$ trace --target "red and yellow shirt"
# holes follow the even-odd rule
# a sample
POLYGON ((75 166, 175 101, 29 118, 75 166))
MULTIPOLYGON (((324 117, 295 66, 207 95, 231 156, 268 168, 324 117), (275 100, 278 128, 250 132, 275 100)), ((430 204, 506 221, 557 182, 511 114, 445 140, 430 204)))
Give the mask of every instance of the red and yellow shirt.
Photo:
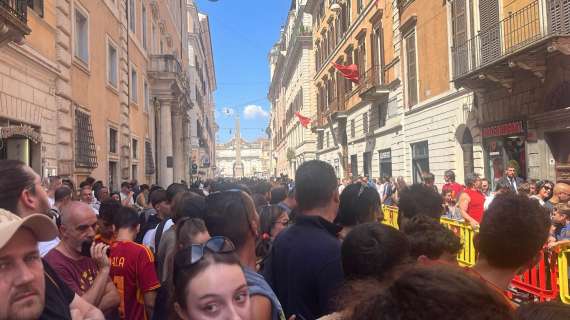
POLYGON ((114 241, 111 246, 111 266, 110 275, 114 283, 117 288, 121 299, 119 308, 121 319, 149 319, 145 311, 144 300, 144 294, 159 288, 160 284, 155 270, 154 257, 151 251, 146 247, 131 241, 114 241))

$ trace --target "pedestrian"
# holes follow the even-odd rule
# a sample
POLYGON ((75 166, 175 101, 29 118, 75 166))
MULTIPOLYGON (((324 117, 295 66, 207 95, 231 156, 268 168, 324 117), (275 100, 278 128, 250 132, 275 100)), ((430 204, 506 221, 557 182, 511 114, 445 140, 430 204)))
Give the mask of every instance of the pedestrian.
POLYGON ((381 203, 384 205, 388 206, 392 206, 395 204, 394 197, 396 190, 395 186, 391 183, 391 178, 387 177, 385 177, 383 188, 383 192, 381 198, 381 203))
POLYGON ((556 205, 554 212, 552 216, 552 225, 550 235, 548 242, 548 247, 551 248, 560 244, 565 243, 570 243, 570 206, 567 204, 561 204, 556 205))
POLYGON ((243 267, 251 299, 254 319, 268 319, 277 320, 283 318, 283 309, 276 295, 262 275, 256 273, 256 239, 260 236, 259 231, 260 221, 252 199, 247 193, 239 189, 226 189, 225 191, 213 192, 206 198, 207 212, 204 219, 207 229, 212 237, 227 237, 235 246, 236 252, 243 267))
POLYGON ((481 191, 486 197, 490 196, 491 193, 489 180, 487 178, 483 177, 481 180, 481 191))
MULTIPOLYGON (((49 204, 47 194, 41 187, 41 180, 38 174, 22 162, 13 160, 0 160, 0 208, 10 211, 23 218, 36 213, 46 214, 49 209, 49 204)), ((40 319, 56 319, 71 320, 71 310, 80 315, 94 319, 103 319, 103 315, 97 308, 75 293, 60 279, 58 275, 44 259, 42 259, 45 278, 45 295, 46 303, 40 319)), ((52 241, 42 241, 38 243, 39 248, 52 246, 52 242, 59 242, 57 238, 52 241)))
POLYGON ((513 320, 512 310, 507 301, 499 293, 455 267, 441 265, 436 267, 430 267, 414 268, 404 273, 389 287, 385 289, 371 289, 369 296, 359 296, 352 315, 351 320, 388 320, 392 319, 407 320, 454 320, 458 319, 467 320, 493 319, 500 320, 513 320))
POLYGON ((122 206, 118 211, 114 219, 114 223, 116 239, 111 245, 110 256, 111 263, 110 276, 117 288, 119 288, 120 299, 119 312, 121 319, 133 320, 142 319, 150 319, 153 314, 156 296, 156 292, 160 285, 155 269, 153 253, 145 246, 135 243, 134 241, 139 229, 139 219, 138 214, 134 208, 122 206))
POLYGON ((82 202, 89 205, 89 206, 96 215, 100 214, 99 213, 95 208, 95 201, 93 196, 93 192, 92 188, 88 185, 84 185, 80 190, 79 199, 82 202))
POLYGON ((568 203, 570 200, 570 185, 569 185, 565 183, 556 183, 556 185, 554 185, 553 190, 552 198, 547 200, 550 204, 555 205, 559 203, 568 203))
POLYGON ((537 195, 532 196, 531 198, 537 200, 541 206, 542 206, 546 208, 551 211, 553 211, 554 207, 552 203, 548 202, 548 199, 552 197, 553 185, 553 183, 547 180, 542 180, 537 182, 536 186, 538 191, 537 195))
POLYGON ((444 215, 446 218, 456 220, 463 220, 456 201, 457 200, 453 195, 453 190, 449 189, 447 189, 442 192, 442 195, 444 199, 444 211, 445 209, 444 215))
POLYGON ((135 202, 134 201, 134 193, 132 190, 131 185, 129 182, 125 181, 121 184, 120 198, 122 205, 127 206, 134 206, 135 202))
POLYGON ((414 184, 402 190, 399 204, 398 221, 399 228, 403 228, 409 219, 413 218, 414 216, 423 215, 435 220, 438 221, 444 213, 443 198, 431 188, 422 184, 414 184))
MULTIPOLYGON (((142 235, 142 244, 150 248, 155 254, 157 250, 155 246, 155 236, 157 227, 161 222, 169 220, 171 216, 171 211, 167 199, 167 192, 163 189, 156 189, 150 193, 149 197, 151 206, 154 211, 148 212, 148 215, 144 217, 144 221, 141 225, 140 231, 142 235)), ((167 228, 166 224, 163 228, 167 228)))
POLYGON ((423 265, 429 265, 441 263, 446 263, 452 265, 457 265, 457 256, 462 248, 461 239, 449 229, 444 226, 440 223, 428 217, 419 215, 414 217, 408 221, 402 230, 409 240, 410 248, 410 255, 413 260, 423 265))
POLYGON ((263 271, 264 261, 271 249, 272 244, 276 237, 289 225, 290 221, 289 214, 278 205, 267 205, 259 209, 259 213, 260 219, 259 238, 256 245, 256 256, 261 260, 259 263, 259 270, 263 271))
POLYGON ((465 187, 456 182, 455 181, 456 178, 453 170, 449 170, 445 171, 444 176, 445 183, 442 187, 442 192, 449 190, 452 192, 452 197, 453 197, 457 200, 458 200, 460 195, 464 188, 465 187))
POLYGON ((343 270, 346 281, 337 296, 338 305, 335 312, 318 319, 321 320, 351 319, 351 303, 355 297, 363 295, 363 289, 368 289, 368 287, 361 288, 362 283, 372 283, 378 287, 388 287, 402 273, 414 264, 409 257, 409 244, 405 235, 393 227, 376 223, 365 223, 357 226, 347 235, 341 249, 343 270))
POLYGON ((337 216, 335 222, 343 228, 338 235, 342 241, 350 231, 356 226, 363 223, 374 222, 383 220, 383 215, 380 209, 380 199, 377 191, 366 184, 362 183, 357 183, 347 186, 340 197, 339 211, 337 216))
POLYGON ((334 308, 334 298, 343 281, 340 251, 340 242, 337 237, 341 229, 333 223, 336 217, 339 205, 339 198, 336 175, 332 165, 319 160, 311 160, 300 165, 295 174, 296 198, 299 212, 295 224, 285 230, 275 239, 268 263, 264 273, 278 296, 288 317, 295 315, 300 319, 315 319, 332 312, 334 308))
POLYGON ((62 186, 62 178, 59 176, 49 176, 47 180, 48 180, 47 192, 49 204, 50 204, 50 207, 53 207, 55 203, 55 192, 58 188, 62 186))
POLYGON ((288 190, 286 198, 278 204, 279 207, 285 211, 289 215, 291 215, 292 211, 296 209, 297 208, 297 204, 295 198, 295 190, 296 190, 294 185, 291 185, 288 190))
POLYGON ((248 285, 240 262, 235 253, 235 248, 229 239, 221 237, 216 237, 209 240, 204 244, 198 244, 179 250, 174 259, 174 303, 173 308, 180 319, 209 319, 213 318, 224 319, 260 319, 254 316, 251 300, 248 291, 248 285), (212 299, 215 303, 209 303, 212 299))
POLYGON ((113 226, 115 217, 119 210, 123 207, 119 201, 108 199, 101 204, 99 215, 97 217, 97 227, 96 234, 94 240, 96 242, 100 242, 110 246, 114 242, 115 238, 115 231, 113 226))
POLYGON ((518 192, 518 186, 524 181, 519 177, 517 175, 517 170, 515 166, 511 163, 507 166, 506 174, 498 181, 506 182, 505 183, 509 188, 511 192, 516 193, 518 192))
POLYGON ((459 206, 461 214, 464 220, 469 223, 474 230, 477 230, 483 218, 485 197, 480 190, 481 181, 478 174, 474 173, 466 175, 465 182, 466 187, 460 196, 459 201, 459 206))
POLYGON ((497 195, 504 194, 511 192, 507 184, 503 181, 498 181, 495 185, 495 190, 492 194, 485 198, 484 207, 484 211, 486 211, 489 207, 497 195))
POLYGON ((94 240, 97 218, 89 204, 81 202, 73 202, 62 209, 61 216, 61 223, 60 230, 61 242, 45 256, 46 260, 64 282, 76 293, 81 296, 88 302, 96 306, 106 314, 113 314, 120 302, 117 290, 109 278, 110 262, 106 254, 109 245, 102 243, 95 244, 94 240))
POLYGON ((433 173, 429 172, 424 172, 426 173, 422 173, 422 182, 427 186, 433 189, 437 193, 439 193, 437 186, 435 184, 435 177, 433 173))
POLYGON ((42 214, 32 214, 23 219, 5 209, 0 209, 0 234, 4 235, 0 239, 0 259, 1 263, 0 274, 0 296, 0 319, 10 319, 33 320, 40 319, 46 302, 46 281, 44 277, 44 270, 37 246, 38 241, 51 241, 57 236, 57 228, 47 216, 42 214))
POLYGON ((509 193, 498 195, 493 201, 482 220, 479 233, 475 235, 474 243, 475 249, 478 253, 477 261, 471 270, 473 274, 480 278, 490 287, 499 292, 506 291, 514 276, 522 273, 539 261, 542 257, 541 249, 546 242, 549 234, 550 224, 549 212, 535 201, 525 196, 509 193), (513 230, 524 230, 524 232, 513 232, 513 230))

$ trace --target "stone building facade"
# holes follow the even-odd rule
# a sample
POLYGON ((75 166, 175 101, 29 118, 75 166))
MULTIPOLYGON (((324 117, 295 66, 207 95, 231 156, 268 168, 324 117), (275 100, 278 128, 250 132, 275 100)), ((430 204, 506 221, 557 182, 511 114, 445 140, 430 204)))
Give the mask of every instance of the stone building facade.
POLYGON ((271 175, 270 170, 270 155, 269 140, 261 138, 249 143, 238 136, 237 139, 233 138, 226 143, 221 144, 217 144, 216 148, 217 160, 217 165, 216 176, 237 178, 246 177, 250 177, 267 178, 271 175), (243 172, 236 172, 236 164, 237 158, 241 160, 240 168, 243 172))

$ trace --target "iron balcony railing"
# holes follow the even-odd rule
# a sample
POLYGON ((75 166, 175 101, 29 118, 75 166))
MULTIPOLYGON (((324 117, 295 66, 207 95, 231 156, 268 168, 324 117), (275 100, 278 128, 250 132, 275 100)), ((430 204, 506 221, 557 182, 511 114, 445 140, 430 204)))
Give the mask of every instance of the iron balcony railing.
POLYGON ((27 22, 27 10, 28 0, 0 0, 0 7, 4 9, 23 23, 26 24, 27 22))
POLYGON ((487 29, 480 32, 475 36, 467 41, 452 48, 454 81, 475 71, 490 65, 506 57, 538 43, 550 37, 570 35, 570 0, 536 0, 487 29))

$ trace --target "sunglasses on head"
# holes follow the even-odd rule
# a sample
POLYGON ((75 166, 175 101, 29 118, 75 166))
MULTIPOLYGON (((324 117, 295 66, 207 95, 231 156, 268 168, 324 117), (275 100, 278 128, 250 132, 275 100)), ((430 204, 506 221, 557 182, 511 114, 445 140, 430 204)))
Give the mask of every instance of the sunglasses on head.
POLYGON ((201 260, 204 256, 206 249, 212 253, 219 254, 231 253, 235 251, 235 246, 231 240, 222 236, 214 236, 203 244, 196 244, 186 247, 175 254, 174 261, 175 275, 177 270, 188 268, 201 260))

